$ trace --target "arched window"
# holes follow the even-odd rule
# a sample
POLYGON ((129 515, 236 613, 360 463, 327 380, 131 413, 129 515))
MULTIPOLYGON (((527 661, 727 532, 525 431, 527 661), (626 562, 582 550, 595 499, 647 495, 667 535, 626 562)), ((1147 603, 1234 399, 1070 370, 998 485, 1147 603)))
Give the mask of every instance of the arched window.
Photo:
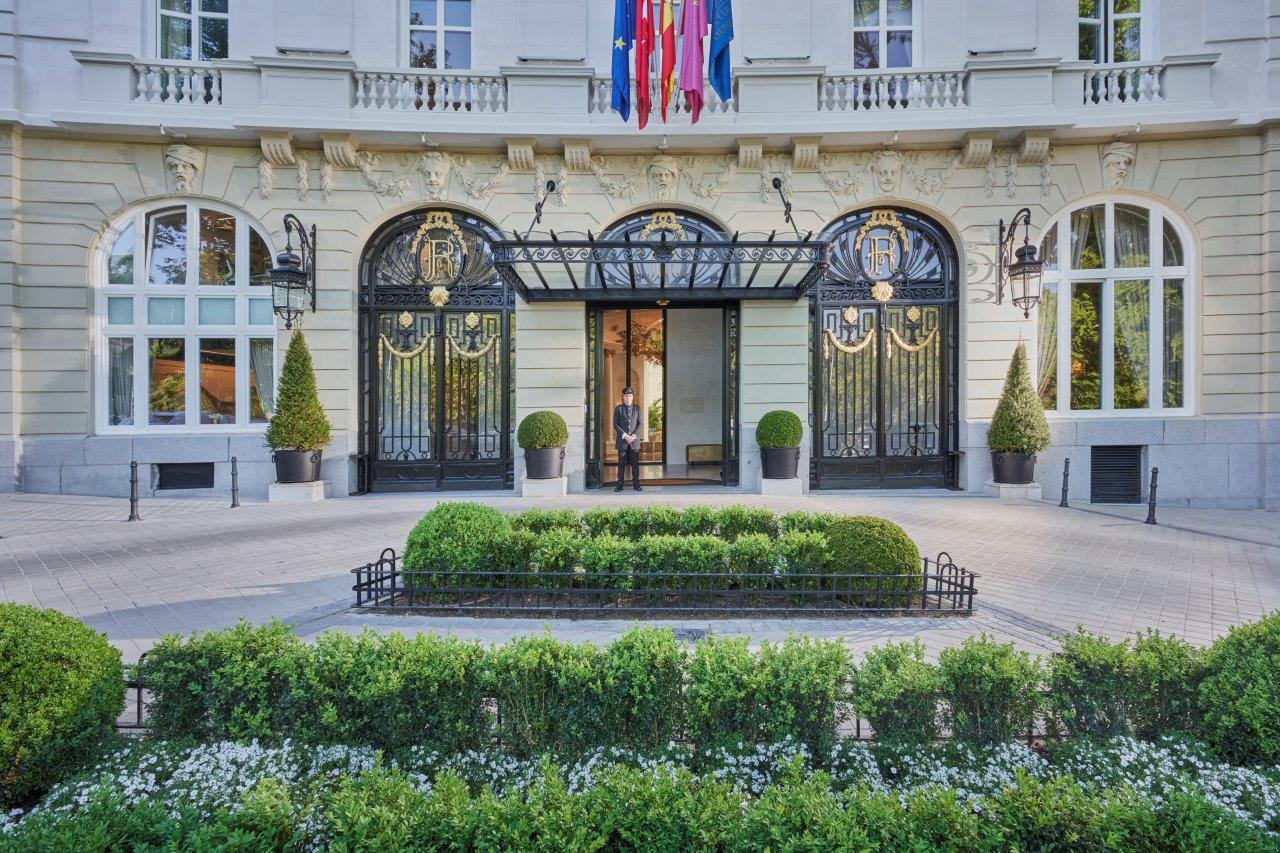
POLYGON ((275 373, 274 340, 276 328, 268 276, 273 257, 267 237, 240 212, 209 202, 167 203, 141 208, 117 220, 106 234, 97 271, 96 316, 98 335, 97 371, 98 431, 233 430, 267 423, 273 403, 275 373))
POLYGON ((1157 205, 1136 198, 1088 202, 1065 212, 1049 225, 1040 246, 1045 267, 1038 321, 1037 389, 1046 410, 1068 413, 1161 411, 1186 413, 1192 405, 1189 368, 1193 297, 1193 244, 1179 221, 1157 205))
MULTIPOLYGON (((599 268, 606 288, 658 288, 678 283, 686 287, 737 286, 737 265, 702 264, 680 257, 674 256, 664 264, 646 262, 601 264, 599 268)), ((683 210, 643 210, 616 222, 603 231, 601 237, 603 241, 642 242, 664 240, 677 246, 684 243, 723 242, 730 238, 718 225, 699 215, 683 210)), ((744 235, 756 240, 756 235, 744 235)))

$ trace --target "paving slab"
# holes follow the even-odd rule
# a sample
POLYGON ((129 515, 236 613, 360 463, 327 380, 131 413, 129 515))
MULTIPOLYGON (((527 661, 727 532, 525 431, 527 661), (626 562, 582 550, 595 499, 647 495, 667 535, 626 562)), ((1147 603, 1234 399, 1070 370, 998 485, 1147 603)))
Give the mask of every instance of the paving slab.
POLYGON ((442 500, 480 500, 511 513, 534 506, 585 509, 604 504, 726 505, 737 502, 781 512, 797 509, 883 516, 901 524, 929 556, 945 549, 957 563, 980 573, 976 614, 970 618, 730 619, 654 620, 677 629, 749 636, 754 642, 780 640, 790 632, 840 638, 855 649, 918 635, 931 654, 982 632, 1036 652, 1052 650, 1061 634, 1081 625, 1119 639, 1153 626, 1203 646, 1236 625, 1280 608, 1280 515, 1260 511, 1159 508, 1159 525, 1145 525, 1146 507, 1081 505, 1062 510, 1054 501, 1012 503, 946 492, 840 492, 788 497, 727 492, 666 490, 528 499, 499 492, 463 496, 383 495, 333 499, 314 504, 247 504, 233 511, 222 501, 144 499, 141 522, 127 523, 128 503, 119 499, 20 494, 0 495, 0 599, 61 609, 105 632, 131 662, 165 634, 226 627, 240 620, 285 619, 305 638, 327 629, 451 633, 492 643, 545 630, 565 639, 606 642, 633 623, 627 620, 507 619, 370 614, 351 610, 351 568, 375 559, 385 546, 400 549, 419 516, 442 500))

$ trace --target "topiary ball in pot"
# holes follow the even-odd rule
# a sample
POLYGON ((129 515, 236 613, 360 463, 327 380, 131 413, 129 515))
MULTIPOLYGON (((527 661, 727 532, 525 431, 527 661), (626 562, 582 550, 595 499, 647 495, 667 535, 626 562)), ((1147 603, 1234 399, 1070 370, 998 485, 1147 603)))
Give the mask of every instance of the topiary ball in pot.
POLYGON ((120 653, 104 637, 79 621, 54 610, 43 610, 20 604, 0 603, 0 810, 24 802, 76 770, 102 746, 113 733, 113 725, 124 705, 124 685, 120 653))
POLYGON ((993 478, 997 483, 1016 484, 1031 483, 1034 479, 1035 455, 1050 444, 1050 434, 1042 403, 1031 383, 1025 346, 1019 343, 1011 360, 1002 392, 987 437, 988 447, 992 454, 993 478))
POLYGON ((803 424, 795 413, 785 410, 773 410, 763 415, 756 427, 756 440, 761 450, 762 472, 765 479, 794 479, 797 475, 799 449, 803 435, 803 424))
POLYGON ((565 420, 558 413, 543 410, 530 413, 520 423, 517 435, 518 444, 525 450, 526 479, 555 479, 563 475, 564 448, 568 440, 568 430, 565 420))
POLYGON ((301 331, 295 331, 290 341, 283 366, 273 413, 265 435, 266 444, 273 449, 278 483, 312 482, 320 479, 322 448, 329 442, 331 426, 319 401, 311 355, 301 331))
POLYGON ((918 547, 900 526, 887 520, 871 516, 840 516, 826 529, 827 551, 825 571, 829 574, 859 575, 850 586, 840 584, 839 589, 851 589, 856 593, 871 593, 857 596, 864 605, 889 609, 906 606, 909 597, 902 594, 921 590, 923 571, 918 547), (882 598, 879 602, 873 600, 877 590, 882 598))

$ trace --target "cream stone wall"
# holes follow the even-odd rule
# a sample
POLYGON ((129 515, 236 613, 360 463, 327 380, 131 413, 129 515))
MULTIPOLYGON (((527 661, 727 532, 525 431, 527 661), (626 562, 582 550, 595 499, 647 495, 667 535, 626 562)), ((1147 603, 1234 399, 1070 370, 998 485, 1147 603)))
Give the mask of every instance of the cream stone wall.
MULTIPOLYGON (((586 317, 584 303, 577 302, 528 304, 518 300, 516 315, 516 410, 513 424, 518 425, 521 419, 533 411, 550 409, 565 418, 569 433, 564 469, 569 479, 569 488, 577 492, 583 490, 585 425, 586 317)), ((516 448, 515 478, 518 489, 523 482, 524 452, 516 448)))
MULTIPOLYGON (((1200 460, 1238 478, 1204 499, 1229 505, 1280 501, 1276 426, 1280 405, 1280 273, 1276 217, 1276 132, 1148 142, 1131 133, 1135 161, 1120 177, 1103 167, 1103 144, 1053 146, 1044 162, 1022 163, 1019 148, 997 145, 988 164, 964 167, 960 149, 823 152, 812 165, 782 153, 679 156, 675 187, 659 184, 650 153, 567 162, 560 151, 538 151, 529 170, 499 154, 422 150, 366 151, 341 140, 327 151, 288 143, 265 159, 259 148, 187 141, 205 154, 190 197, 216 199, 246 210, 282 247, 281 216, 289 210, 319 227, 319 311, 302 322, 314 355, 321 398, 336 427, 329 470, 336 493, 355 484, 347 455, 356 450, 356 284, 361 250, 377 226, 408 210, 437 203, 479 213, 509 233, 529 226, 536 189, 556 178, 540 228, 592 232, 626 213, 657 205, 687 207, 740 232, 787 230, 771 178, 783 180, 801 230, 819 230, 845 212, 876 204, 898 204, 932 215, 953 234, 962 266, 960 368, 962 486, 977 490, 987 473, 982 442, 1010 354, 1019 340, 1035 341, 1035 326, 1010 305, 994 305, 994 248, 997 220, 1029 205, 1036 228, 1078 200, 1119 192, 1161 200, 1181 216, 1196 239, 1196 337, 1192 369, 1198 376, 1193 418, 1054 418, 1059 448, 1087 448, 1141 421, 1140 436, 1150 445, 1222 446, 1200 460)), ((3 450, 5 435, 21 435, 22 489, 114 491, 93 478, 69 479, 68 467, 127 462, 130 454, 178 458, 193 445, 145 439, 87 442, 92 432, 92 264, 105 223, 135 203, 176 195, 176 176, 165 166, 165 144, 26 134, 18 157, 0 138, 0 271, 20 257, 20 265, 0 282, 0 470, 14 471, 3 450)), ((808 417, 806 305, 746 302, 742 314, 742 483, 750 485, 759 465, 753 442, 754 422, 768 408, 786 406, 808 417)), ((580 459, 584 372, 582 304, 521 305, 517 317, 517 417, 535 408, 553 407, 565 414, 580 459)), ((212 461, 253 451, 256 433, 221 441, 212 461)), ((1191 472, 1168 492, 1195 501, 1198 487, 1191 472)), ((1040 472, 1051 483, 1060 460, 1050 451, 1040 472)), ((209 443, 194 430, 176 436, 209 443)))
MULTIPOLYGON (((776 409, 792 410, 807 426, 810 407, 808 381, 808 305, 805 301, 794 303, 759 301, 745 301, 741 303, 740 376, 740 484, 749 489, 758 489, 761 477, 761 458, 755 436, 756 426, 766 412, 776 409)), ((807 428, 801 449, 799 471, 801 479, 807 488, 811 433, 807 428)))

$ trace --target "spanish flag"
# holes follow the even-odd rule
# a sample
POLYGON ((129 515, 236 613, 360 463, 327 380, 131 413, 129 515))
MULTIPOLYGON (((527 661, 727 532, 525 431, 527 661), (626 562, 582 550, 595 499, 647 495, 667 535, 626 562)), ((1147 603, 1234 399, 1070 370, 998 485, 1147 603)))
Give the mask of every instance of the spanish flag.
POLYGON ((667 109, 676 88, 676 42, 673 11, 671 0, 662 0, 659 26, 661 49, 661 111, 663 122, 667 122, 667 109))

